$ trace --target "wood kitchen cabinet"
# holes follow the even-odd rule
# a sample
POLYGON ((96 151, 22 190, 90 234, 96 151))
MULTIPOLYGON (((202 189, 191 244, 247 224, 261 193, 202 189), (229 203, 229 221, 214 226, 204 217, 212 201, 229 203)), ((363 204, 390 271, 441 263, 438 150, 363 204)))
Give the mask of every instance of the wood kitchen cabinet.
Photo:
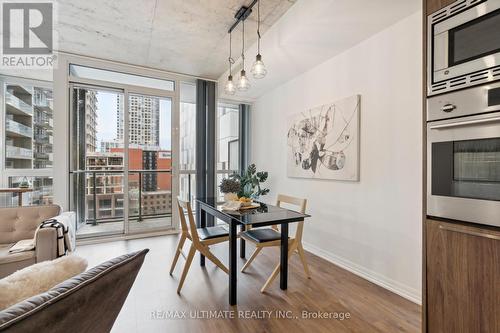
POLYGON ((468 224, 451 223, 431 220, 426 220, 426 298, 426 313, 427 321, 425 331, 432 333, 449 332, 457 333, 462 332, 486 332, 496 333, 500 332, 500 231, 496 228, 483 228, 468 224))

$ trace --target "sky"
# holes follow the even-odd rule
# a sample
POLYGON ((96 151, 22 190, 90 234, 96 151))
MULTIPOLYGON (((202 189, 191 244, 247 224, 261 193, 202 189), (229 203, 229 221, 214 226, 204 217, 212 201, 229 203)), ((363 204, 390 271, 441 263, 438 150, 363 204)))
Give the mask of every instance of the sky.
MULTIPOLYGON (((98 91, 97 96, 97 138, 98 149, 100 149, 100 142, 103 140, 112 140, 116 138, 117 130, 117 96, 120 95, 123 100, 123 94, 105 91, 98 91)), ((160 101, 160 147, 164 150, 171 150, 171 100, 163 97, 160 101)))

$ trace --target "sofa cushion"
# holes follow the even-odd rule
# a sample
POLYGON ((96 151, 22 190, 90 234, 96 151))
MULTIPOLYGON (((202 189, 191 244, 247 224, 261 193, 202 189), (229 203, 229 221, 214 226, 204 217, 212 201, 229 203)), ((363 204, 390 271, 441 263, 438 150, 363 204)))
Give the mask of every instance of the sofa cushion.
POLYGON ((9 250, 13 244, 1 244, 0 247, 0 265, 4 264, 9 263, 28 260, 35 260, 35 251, 33 250, 14 253, 9 253, 9 250))
POLYGON ((134 281, 149 249, 144 250, 117 257, 65 281, 46 292, 16 304, 0 312, 0 331, 7 330, 15 332, 50 332, 54 333, 61 332, 106 332, 110 331, 134 281))
POLYGON ((0 247, 0 279, 10 274, 27 266, 35 264, 36 260, 35 255, 35 251, 29 251, 12 254, 8 253, 10 246, 14 244, 2 244, 0 247))
POLYGON ((0 208, 0 244, 7 244, 14 243, 20 240, 34 238, 35 232, 39 225, 45 220, 58 215, 61 209, 58 205, 46 205, 44 206, 30 206, 16 207, 0 208))
POLYGON ((87 266, 87 261, 84 259, 75 255, 68 255, 55 260, 35 264, 20 270, 0 280, 0 310, 33 296, 47 291, 54 286, 84 271, 87 266))

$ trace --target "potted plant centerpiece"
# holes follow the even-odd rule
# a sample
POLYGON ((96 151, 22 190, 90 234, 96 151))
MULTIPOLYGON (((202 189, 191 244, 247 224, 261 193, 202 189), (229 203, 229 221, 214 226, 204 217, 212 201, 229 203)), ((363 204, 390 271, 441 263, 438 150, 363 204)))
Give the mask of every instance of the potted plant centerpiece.
POLYGON ((266 188, 261 188, 261 183, 265 183, 268 177, 268 172, 264 171, 258 172, 256 168, 255 164, 251 164, 241 175, 237 174, 234 174, 229 177, 236 180, 240 183, 240 190, 238 193, 239 200, 241 201, 243 206, 250 205, 254 199, 258 199, 262 195, 266 195, 270 190, 266 188))
POLYGON ((243 206, 251 205, 253 200, 258 198, 262 195, 266 195, 270 190, 266 188, 262 188, 261 184, 267 180, 268 176, 268 172, 257 172, 255 164, 251 164, 241 175, 236 173, 232 174, 227 178, 222 180, 219 186, 221 192, 224 193, 224 197, 225 201, 234 201, 239 200, 243 206))
POLYGON ((224 195, 224 199, 226 202, 229 201, 237 201, 238 199, 238 193, 240 190, 240 183, 236 179, 230 178, 226 178, 221 180, 221 182, 219 186, 220 190, 224 195))

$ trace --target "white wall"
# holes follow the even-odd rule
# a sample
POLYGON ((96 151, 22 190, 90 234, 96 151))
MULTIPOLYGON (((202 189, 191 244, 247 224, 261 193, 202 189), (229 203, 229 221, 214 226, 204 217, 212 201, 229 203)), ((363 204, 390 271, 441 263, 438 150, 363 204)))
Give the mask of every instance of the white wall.
MULTIPOLYGON (((267 186, 272 190, 266 201, 273 201, 278 192, 308 198, 308 212, 313 216, 306 222, 304 240, 307 249, 397 293, 416 302, 421 302, 421 176, 422 172, 421 95, 422 80, 421 75, 422 32, 421 11, 413 14, 337 56, 300 75, 260 97, 255 103, 251 118, 252 136, 251 159, 260 170, 267 170, 271 174, 267 186), (348 182, 291 178, 286 177, 286 137, 288 116, 319 105, 335 101, 354 94, 361 94, 360 182, 348 182)), ((323 38, 329 38, 327 30, 323 38)))

